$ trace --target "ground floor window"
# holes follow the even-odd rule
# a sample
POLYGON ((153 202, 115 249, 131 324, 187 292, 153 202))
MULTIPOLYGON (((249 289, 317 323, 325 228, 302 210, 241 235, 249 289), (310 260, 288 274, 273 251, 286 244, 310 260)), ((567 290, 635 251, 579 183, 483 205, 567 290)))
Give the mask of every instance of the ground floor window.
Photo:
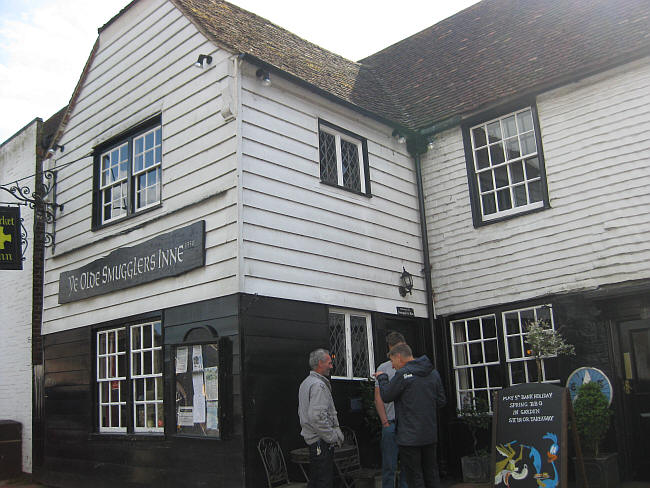
POLYGON ((98 418, 99 432, 164 432, 162 330, 161 321, 143 322, 96 331, 96 367, 98 418))
MULTIPOLYGON (((526 326, 535 320, 543 320, 555 329, 551 304, 496 312, 450 321, 451 346, 458 408, 474 404, 478 400, 485 403, 492 410, 493 392, 502 388, 522 383, 537 381, 537 371, 534 359, 527 353, 529 349, 526 339, 526 326)), ((542 382, 559 382, 556 358, 547 358, 542 360, 542 382)))
POLYGON ((374 372, 374 359, 372 339, 371 317, 369 313, 339 309, 329 309, 329 326, 330 350, 333 360, 334 368, 331 374, 332 378, 359 379, 368 379, 374 372))

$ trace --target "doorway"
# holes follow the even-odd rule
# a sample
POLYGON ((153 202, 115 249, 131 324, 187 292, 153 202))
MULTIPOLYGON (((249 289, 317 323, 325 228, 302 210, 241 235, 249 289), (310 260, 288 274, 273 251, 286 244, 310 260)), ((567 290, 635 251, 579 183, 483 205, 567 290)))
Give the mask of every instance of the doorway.
POLYGON ((650 453, 650 321, 645 320, 620 323, 620 357, 623 375, 623 404, 628 427, 625 434, 628 453, 630 457, 632 472, 627 474, 639 480, 650 481, 650 472, 647 468, 648 451, 650 453))

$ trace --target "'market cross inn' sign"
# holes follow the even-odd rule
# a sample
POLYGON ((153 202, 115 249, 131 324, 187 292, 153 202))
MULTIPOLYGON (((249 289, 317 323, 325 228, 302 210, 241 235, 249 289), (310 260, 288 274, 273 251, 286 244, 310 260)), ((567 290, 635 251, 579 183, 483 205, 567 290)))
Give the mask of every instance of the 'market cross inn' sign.
POLYGON ((200 221, 183 228, 164 234, 132 247, 120 248, 103 257, 75 270, 60 273, 58 303, 67 303, 154 281, 159 279, 178 275, 204 265, 205 260, 204 221, 200 221))
POLYGON ((21 228, 21 221, 19 208, 15 207, 0 207, 0 270, 22 270, 22 248, 20 226, 21 228))

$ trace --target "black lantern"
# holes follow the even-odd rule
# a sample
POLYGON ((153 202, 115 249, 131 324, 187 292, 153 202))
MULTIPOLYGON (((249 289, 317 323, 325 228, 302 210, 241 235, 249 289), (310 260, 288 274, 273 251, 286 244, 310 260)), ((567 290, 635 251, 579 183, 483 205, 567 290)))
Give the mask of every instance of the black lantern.
POLYGON ((405 297, 407 293, 410 294, 412 293, 413 283, 413 278, 411 274, 405 270, 403 266, 403 271, 400 277, 400 281, 399 292, 402 297, 405 297))

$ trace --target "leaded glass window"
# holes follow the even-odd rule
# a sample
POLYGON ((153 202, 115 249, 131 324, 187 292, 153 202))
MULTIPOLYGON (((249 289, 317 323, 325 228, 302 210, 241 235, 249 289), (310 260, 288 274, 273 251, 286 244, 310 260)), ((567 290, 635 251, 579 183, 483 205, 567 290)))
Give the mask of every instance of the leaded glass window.
POLYGON ((369 378, 374 372, 374 358, 372 342, 371 322, 369 313, 340 310, 330 310, 329 317, 330 349, 334 368, 331 374, 335 378, 364 379, 369 378))
POLYGON ((321 181, 360 193, 370 193, 367 181, 367 165, 364 159, 364 139, 353 135, 342 129, 336 129, 322 122, 319 128, 319 153, 321 181))

